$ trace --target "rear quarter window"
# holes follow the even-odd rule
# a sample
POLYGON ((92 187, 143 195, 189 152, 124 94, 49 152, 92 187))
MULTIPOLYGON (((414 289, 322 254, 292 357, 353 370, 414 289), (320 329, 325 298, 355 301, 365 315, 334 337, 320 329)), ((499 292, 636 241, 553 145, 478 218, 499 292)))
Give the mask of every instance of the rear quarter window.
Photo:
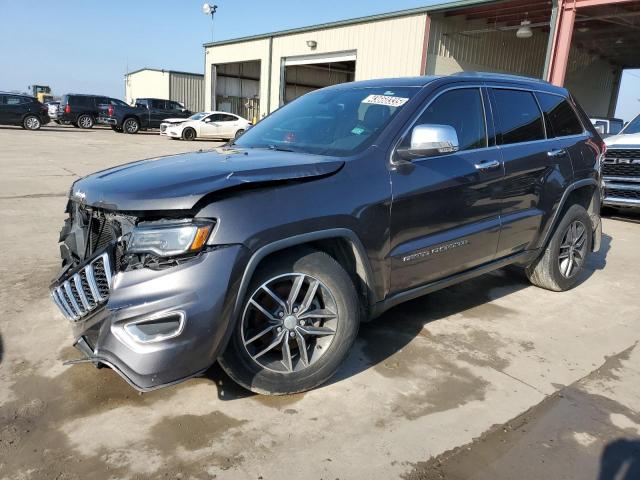
POLYGON ((532 92, 523 90, 497 89, 493 89, 493 93, 496 106, 497 118, 498 135, 503 145, 545 139, 545 135, 542 114, 534 97, 532 92))
MULTIPOLYGON (((544 113, 547 130, 551 132, 554 137, 558 137, 581 134, 584 130, 574 110, 566 98, 558 95, 549 94, 537 92, 536 95, 544 113)), ((606 122, 603 122, 604 125, 606 129, 606 122)))

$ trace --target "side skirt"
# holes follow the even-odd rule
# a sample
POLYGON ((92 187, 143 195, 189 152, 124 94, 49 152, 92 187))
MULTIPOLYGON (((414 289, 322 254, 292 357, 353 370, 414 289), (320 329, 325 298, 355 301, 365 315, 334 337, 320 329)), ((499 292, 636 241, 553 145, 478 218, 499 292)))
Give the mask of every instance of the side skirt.
POLYGON ((526 265, 535 259, 539 253, 539 250, 527 250, 483 264, 479 266, 415 288, 395 294, 382 301, 375 304, 372 308, 370 318, 374 319, 391 308, 405 302, 436 291, 490 272, 512 264, 526 265))

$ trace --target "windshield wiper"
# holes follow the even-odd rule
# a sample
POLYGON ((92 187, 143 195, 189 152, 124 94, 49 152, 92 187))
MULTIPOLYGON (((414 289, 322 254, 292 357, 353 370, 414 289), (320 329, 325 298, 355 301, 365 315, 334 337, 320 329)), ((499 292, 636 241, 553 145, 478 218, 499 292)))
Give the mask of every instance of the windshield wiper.
POLYGON ((270 150, 288 152, 294 152, 294 150, 292 149, 287 148, 278 146, 273 144, 270 144, 266 147, 270 150))

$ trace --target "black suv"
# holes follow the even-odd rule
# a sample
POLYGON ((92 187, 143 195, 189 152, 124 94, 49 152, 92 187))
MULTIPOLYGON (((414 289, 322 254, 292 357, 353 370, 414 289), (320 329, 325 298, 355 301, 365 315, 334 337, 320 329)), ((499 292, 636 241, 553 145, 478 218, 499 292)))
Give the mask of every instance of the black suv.
POLYGON ((87 357, 77 361, 111 366, 138 390, 157 388, 199 374, 217 360, 230 376, 245 388, 264 394, 298 393, 323 383, 336 371, 354 343, 359 324, 404 301, 508 265, 523 266, 533 285, 560 292, 577 285, 589 253, 599 248, 601 235, 599 165, 603 142, 568 90, 530 79, 492 74, 463 74, 446 77, 419 77, 347 83, 312 92, 281 108, 223 148, 139 161, 90 175, 73 183, 66 211, 69 215, 60 234, 63 271, 51 287, 52 298, 71 323, 76 345, 87 357))
POLYGON ((18 94, 0 92, 0 125, 18 125, 29 130, 38 130, 42 125, 47 124, 50 120, 48 113, 48 107, 41 103, 35 98, 30 96, 18 94))
POLYGON ((122 133, 135 134, 142 130, 146 130, 150 128, 160 128, 161 123, 168 118, 177 119, 190 117, 193 113, 176 101, 151 98, 141 98, 136 100, 135 106, 131 106, 126 104, 122 105, 101 106, 98 122, 102 124, 110 125, 114 131, 122 133))
POLYGON ((70 123, 77 128, 90 129, 95 125, 100 109, 100 105, 122 105, 126 106, 127 104, 121 100, 116 99, 104 96, 80 94, 67 94, 62 96, 57 113, 57 120, 64 123, 70 123))

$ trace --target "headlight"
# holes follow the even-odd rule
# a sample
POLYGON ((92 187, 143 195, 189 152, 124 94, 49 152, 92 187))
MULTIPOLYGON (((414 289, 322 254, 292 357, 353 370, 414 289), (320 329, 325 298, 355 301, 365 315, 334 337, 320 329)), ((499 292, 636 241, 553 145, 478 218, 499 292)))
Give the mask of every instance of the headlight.
POLYGON ((158 225, 147 226, 140 225, 133 230, 127 245, 127 253, 153 253, 159 256, 166 257, 199 251, 205 245, 213 227, 213 223, 191 223, 158 225))

